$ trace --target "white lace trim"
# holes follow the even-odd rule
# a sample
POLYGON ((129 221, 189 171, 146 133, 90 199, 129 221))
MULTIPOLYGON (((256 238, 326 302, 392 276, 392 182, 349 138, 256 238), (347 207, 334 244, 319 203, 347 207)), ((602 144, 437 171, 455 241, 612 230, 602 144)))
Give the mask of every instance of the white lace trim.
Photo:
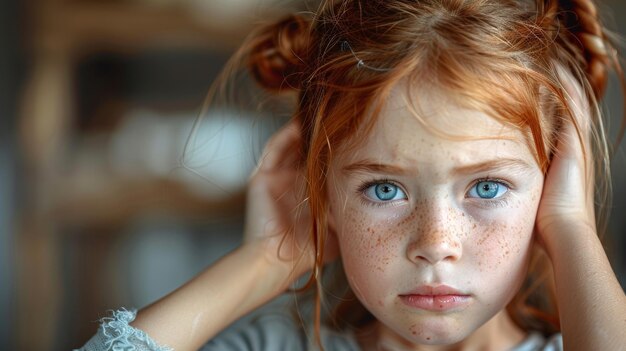
POLYGON ((107 350, 118 351, 133 351, 138 350, 137 346, 140 345, 150 350, 157 351, 173 351, 172 348, 160 346, 143 331, 128 325, 136 318, 136 309, 127 310, 123 308, 117 311, 112 311, 112 317, 105 317, 100 320, 101 324, 102 333, 106 338, 105 343, 107 350))

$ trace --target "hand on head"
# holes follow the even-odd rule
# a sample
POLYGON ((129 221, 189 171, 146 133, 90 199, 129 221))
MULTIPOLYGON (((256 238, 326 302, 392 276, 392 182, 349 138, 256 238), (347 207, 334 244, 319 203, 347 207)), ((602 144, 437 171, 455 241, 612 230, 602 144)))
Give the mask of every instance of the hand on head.
MULTIPOLYGON (((273 135, 266 146, 257 169, 253 173, 249 182, 247 201, 246 222, 244 237, 244 244, 262 245, 264 254, 271 265, 284 269, 289 275, 289 283, 314 267, 315 249, 311 236, 311 218, 307 199, 301 149, 302 140, 299 122, 293 120, 273 135)), ((338 251, 332 235, 325 246, 325 261, 327 262, 337 257, 338 251)))
POLYGON ((536 222, 540 240, 551 234, 551 229, 566 226, 589 226, 595 231, 594 196, 594 167, 590 144, 592 124, 592 117, 588 100, 584 95, 581 85, 577 82, 572 73, 559 65, 559 77, 565 91, 565 97, 572 115, 564 115, 558 132, 556 148, 544 182, 544 187, 536 222))

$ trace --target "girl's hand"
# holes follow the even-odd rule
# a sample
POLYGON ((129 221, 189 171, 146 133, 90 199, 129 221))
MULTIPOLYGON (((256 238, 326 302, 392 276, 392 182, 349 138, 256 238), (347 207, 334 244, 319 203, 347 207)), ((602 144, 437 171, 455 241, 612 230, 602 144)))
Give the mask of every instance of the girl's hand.
POLYGON ((626 319, 626 297, 613 271, 596 231, 594 208, 594 184, 592 155, 590 145, 592 119, 587 99, 582 93, 581 87, 569 72, 560 68, 560 79, 567 91, 569 106, 573 113, 578 130, 572 122, 566 119, 559 130, 558 144, 544 183, 544 188, 538 211, 536 224, 540 242, 545 248, 552 263, 564 350, 623 350, 626 343, 626 319))
MULTIPOLYGON (((249 182, 244 244, 209 267, 183 286, 141 311, 132 325, 151 335, 159 344, 168 345, 177 350, 197 350, 231 323, 280 294, 300 275, 313 267, 314 259, 313 245, 310 239, 310 218, 307 203, 304 196, 304 182, 299 168, 301 139, 298 125, 292 122, 275 134, 266 147, 260 163, 249 182)), ((331 242, 324 255, 330 258, 337 254, 336 245, 331 242)))
MULTIPOLYGON (((305 185, 302 165, 300 125, 295 121, 291 121, 271 138, 265 148, 259 165, 250 178, 247 199, 246 221, 244 235, 244 245, 260 245, 262 253, 271 267, 277 268, 276 272, 285 276, 285 282, 287 286, 302 274, 313 268, 315 255, 313 243, 311 239, 311 218, 305 192, 305 185)), ((326 261, 336 258, 338 250, 334 235, 329 235, 325 252, 326 261)))
POLYGON ((560 127, 556 149, 544 182, 544 188, 538 211, 536 223, 540 242, 547 243, 548 236, 569 232, 563 228, 582 228, 595 233, 594 194, 594 180, 592 156, 590 146, 591 118, 589 104, 583 95, 581 87, 569 71, 559 66, 559 74, 568 96, 569 107, 574 115, 578 129, 570 119, 565 117, 560 127))

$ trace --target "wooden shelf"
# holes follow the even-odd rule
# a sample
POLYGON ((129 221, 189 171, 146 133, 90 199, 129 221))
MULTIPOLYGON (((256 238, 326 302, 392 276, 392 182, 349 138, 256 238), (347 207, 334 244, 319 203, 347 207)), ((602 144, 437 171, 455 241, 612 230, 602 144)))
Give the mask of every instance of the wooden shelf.
POLYGON ((85 228, 99 228, 115 223, 122 225, 141 215, 152 212, 162 213, 193 221, 202 221, 208 218, 234 218, 243 213, 245 200, 245 193, 243 188, 227 197, 220 199, 213 199, 195 194, 187 185, 175 180, 151 178, 142 180, 141 179, 111 179, 101 190, 88 193, 80 192, 72 192, 70 184, 59 187, 66 190, 64 196, 57 201, 56 205, 48 215, 54 222, 67 226, 85 228))
MULTIPOLYGON (((19 298, 16 319, 16 345, 19 350, 40 350, 58 346, 61 303, 65 294, 60 257, 60 245, 64 231, 67 227, 100 228, 100 233, 107 233, 106 228, 122 225, 145 212, 170 213, 191 220, 205 218, 210 214, 223 217, 234 216, 243 211, 244 193, 240 191, 225 200, 213 200, 196 196, 184 185, 171 180, 155 179, 130 180, 121 178, 107 178, 107 186, 97 187, 89 194, 79 193, 66 171, 68 143, 77 132, 74 115, 76 95, 73 76, 76 65, 84 55, 98 52, 128 54, 155 49, 172 50, 194 48, 207 49, 219 53, 233 52, 254 25, 253 21, 214 18, 208 13, 206 18, 183 7, 153 7, 135 3, 104 1, 95 2, 52 0, 31 0, 25 21, 31 65, 22 95, 20 126, 25 174, 24 187, 28 189, 20 217, 21 224, 17 238, 19 277, 16 294, 19 298)), ((276 17, 275 8, 270 8, 272 16, 253 13, 256 18, 276 17)))
POLYGON ((52 8, 46 7, 38 11, 38 19, 34 36, 34 49, 89 50, 111 50, 134 51, 153 46, 181 47, 204 47, 219 51, 233 51, 255 24, 251 21, 226 21, 210 17, 202 18, 198 15, 192 15, 191 10, 183 7, 146 7, 139 4, 113 3, 83 3, 69 4, 52 8))

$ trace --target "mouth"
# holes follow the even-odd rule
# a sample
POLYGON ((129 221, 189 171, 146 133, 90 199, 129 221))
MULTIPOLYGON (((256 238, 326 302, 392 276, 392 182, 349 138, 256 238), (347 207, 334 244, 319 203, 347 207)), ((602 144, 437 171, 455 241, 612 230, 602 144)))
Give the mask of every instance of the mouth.
POLYGON ((472 299, 471 295, 460 291, 451 287, 444 285, 434 286, 424 285, 407 293, 398 295, 404 304, 410 307, 423 310, 439 312, 449 312, 459 310, 466 307, 471 303, 472 299))

